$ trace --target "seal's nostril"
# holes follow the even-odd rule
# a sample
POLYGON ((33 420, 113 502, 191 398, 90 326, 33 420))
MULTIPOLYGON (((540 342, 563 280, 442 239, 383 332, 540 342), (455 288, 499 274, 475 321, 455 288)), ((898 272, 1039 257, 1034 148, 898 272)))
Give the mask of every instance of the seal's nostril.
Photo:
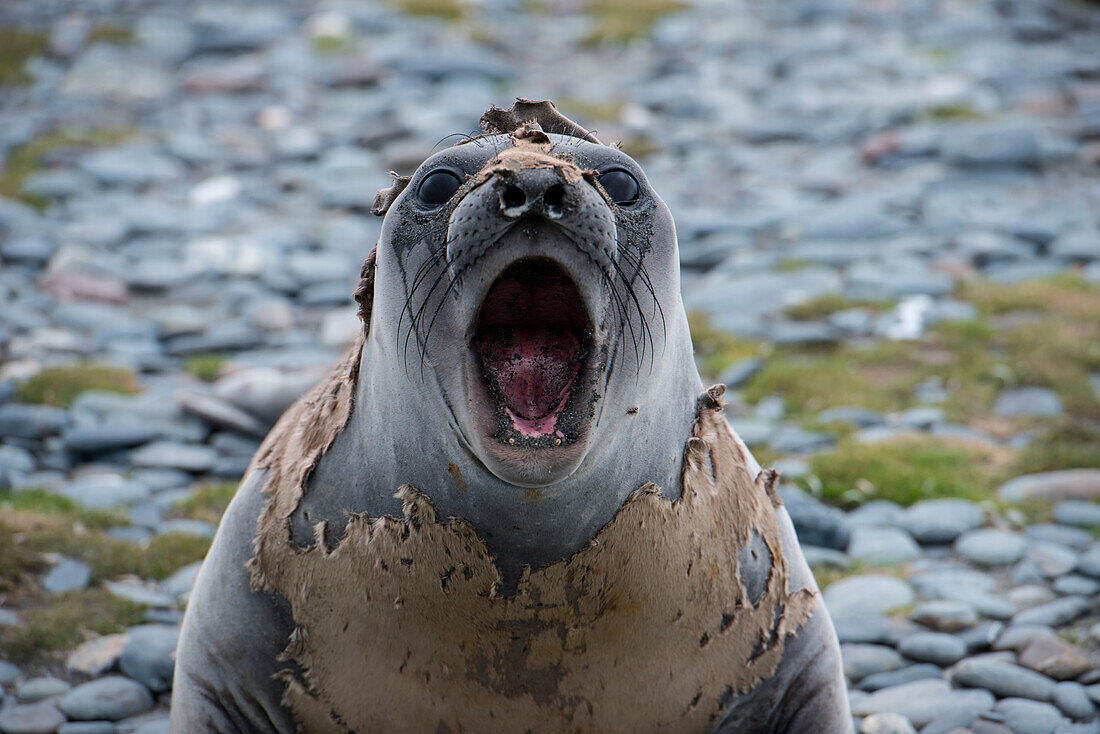
POLYGON ((561 216, 564 207, 565 199, 565 188, 560 184, 554 184, 545 191, 543 199, 545 212, 552 217, 556 217, 561 216))
POLYGON ((528 201, 525 192, 517 186, 510 184, 505 187, 501 193, 501 203, 505 209, 514 209, 523 206, 528 201))

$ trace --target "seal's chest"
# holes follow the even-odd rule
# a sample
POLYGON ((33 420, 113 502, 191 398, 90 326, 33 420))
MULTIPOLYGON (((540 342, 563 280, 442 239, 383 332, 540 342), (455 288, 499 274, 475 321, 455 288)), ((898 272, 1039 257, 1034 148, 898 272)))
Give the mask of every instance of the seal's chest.
POLYGON ((287 651, 301 672, 286 672, 286 701, 306 731, 679 731, 706 732, 731 698, 774 672, 786 640, 808 617, 814 604, 811 591, 787 592, 786 570, 771 497, 763 479, 750 480, 743 455, 721 415, 704 407, 686 451, 683 498, 673 503, 658 496, 652 485, 631 497, 588 547, 569 558, 524 576, 515 595, 505 598, 494 593, 500 576, 483 542, 464 520, 438 521, 431 503, 411 488, 403 488, 404 519, 353 517, 338 547, 298 550, 286 542, 261 543, 256 559, 264 585, 289 599, 297 627, 287 651), (771 571, 758 587, 747 589, 738 570, 743 549, 757 547, 771 556, 771 571))

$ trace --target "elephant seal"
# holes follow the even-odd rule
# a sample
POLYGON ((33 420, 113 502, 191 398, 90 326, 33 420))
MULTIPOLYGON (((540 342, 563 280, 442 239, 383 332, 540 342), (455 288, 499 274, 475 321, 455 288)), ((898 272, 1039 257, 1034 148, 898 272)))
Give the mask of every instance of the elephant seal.
POLYGON ((291 408, 264 441, 225 516, 192 593, 178 650, 171 716, 172 732, 770 732, 844 734, 852 730, 836 638, 769 471, 763 472, 722 416, 722 386, 703 390, 680 294, 677 245, 672 217, 633 159, 561 116, 551 103, 520 100, 509 110, 493 108, 483 119, 486 135, 442 151, 378 196, 376 210, 385 217, 378 245, 367 260, 356 295, 365 329, 329 377, 291 408))

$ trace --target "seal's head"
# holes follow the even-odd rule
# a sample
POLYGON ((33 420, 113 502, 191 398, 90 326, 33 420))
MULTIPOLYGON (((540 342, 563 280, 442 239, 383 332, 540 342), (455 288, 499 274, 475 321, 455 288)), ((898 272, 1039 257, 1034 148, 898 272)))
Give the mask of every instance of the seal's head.
POLYGON ((372 340, 379 324, 390 332, 376 337, 393 344, 411 382, 437 385, 462 442, 492 474, 510 484, 528 487, 552 485, 571 475, 593 451, 601 433, 614 430, 651 393, 665 388, 652 376, 665 348, 667 304, 679 304, 678 258, 672 218, 635 161, 560 115, 551 103, 519 100, 511 110, 491 109, 482 120, 489 134, 446 149, 425 161, 414 174, 380 193, 375 210, 385 215, 378 258, 379 286, 400 289, 381 301, 394 313, 371 319, 372 340))

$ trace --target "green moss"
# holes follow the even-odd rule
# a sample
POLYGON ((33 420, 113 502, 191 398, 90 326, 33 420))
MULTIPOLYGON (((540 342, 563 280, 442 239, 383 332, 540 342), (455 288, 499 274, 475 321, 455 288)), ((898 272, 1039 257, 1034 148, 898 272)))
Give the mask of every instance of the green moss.
POLYGON ((1066 469, 1100 467, 1100 423, 1065 420, 1041 434, 1020 453, 1014 465, 1014 473, 1019 475, 1066 469))
POLYGON ((958 121, 983 119, 984 115, 976 110, 972 107, 966 104, 958 103, 960 104, 950 104, 940 105, 929 109, 926 113, 927 117, 935 121, 958 121))
POLYGON ((185 370, 194 377, 205 382, 214 382, 219 378, 227 360, 223 355, 215 354, 194 355, 186 359, 185 370))
POLYGON ((706 316, 696 311, 688 315, 695 355, 704 374, 713 377, 719 375, 727 367, 738 360, 762 355, 762 346, 758 343, 739 338, 711 326, 706 316))
POLYGON ((47 45, 47 39, 45 34, 22 31, 10 28, 0 28, 0 86, 24 84, 31 80, 25 66, 30 58, 44 54, 47 45))
POLYGON ((907 506, 919 500, 948 497, 959 497, 977 500, 988 498, 1002 474, 995 467, 995 457, 987 449, 925 437, 913 437, 883 443, 865 444, 850 440, 842 441, 833 452, 817 455, 811 461, 811 472, 820 479, 823 496, 828 500, 854 506, 870 499, 888 499, 907 506))
MULTIPOLYGON (((40 168, 43 158, 51 153, 72 148, 93 148, 117 144, 133 134, 130 130, 110 128, 98 128, 84 131, 58 130, 38 137, 9 151, 3 169, 0 173, 0 197, 20 200, 39 209, 44 209, 49 202, 41 197, 23 193, 23 186, 27 177, 40 168)), ((4 46, 4 41, 0 36, 0 54, 4 46)))
POLYGON ((884 343, 869 349, 846 347, 816 352, 804 349, 784 350, 773 355, 758 374, 748 382, 743 392, 751 403, 775 394, 783 395, 787 412, 796 417, 816 413, 828 407, 855 406, 882 411, 899 409, 906 404, 920 375, 908 345, 900 343, 884 343))
POLYGON ((628 155, 638 161, 643 161, 661 152, 662 148, 659 142, 650 136, 643 134, 635 134, 622 140, 619 145, 620 149, 628 155))
POLYGON ((140 391, 140 385, 135 375, 130 371, 120 368, 97 365, 81 365, 79 366, 47 368, 33 376, 19 386, 18 397, 20 401, 26 403, 50 405, 67 408, 71 406, 76 397, 87 391, 103 391, 127 394, 134 394, 140 391))
POLYGON ((26 587, 36 573, 42 569, 42 563, 37 554, 30 551, 13 528, 0 521, 0 595, 9 595, 17 592, 26 587))
POLYGON ((173 516, 194 519, 214 523, 218 523, 236 492, 239 484, 229 482, 219 484, 207 485, 199 488, 188 498, 177 503, 173 509, 173 516))
POLYGON ((396 8, 407 15, 439 18, 449 21, 459 21, 469 12, 466 4, 460 0, 393 0, 396 8))
POLYGON ((876 311, 883 311, 891 304, 879 302, 867 302, 852 300, 840 294, 833 293, 823 295, 800 304, 788 307, 784 310, 784 314, 793 320, 813 320, 823 318, 840 311, 852 308, 861 307, 876 311))
POLYGON ((616 99, 604 99, 596 100, 580 97, 566 96, 555 100, 556 107, 564 114, 572 119, 583 121, 584 127, 591 127, 593 123, 603 121, 615 121, 620 119, 625 105, 623 101, 616 99))
POLYGON ((170 533, 153 538, 146 550, 139 575, 143 578, 164 580, 183 567, 204 559, 210 547, 211 538, 179 533, 170 533))
POLYGON ((775 269, 779 272, 796 272, 808 269, 814 264, 805 260, 785 258, 778 262, 775 269))
POLYGON ((101 24, 96 26, 90 31, 88 39, 90 43, 101 42, 110 43, 118 45, 131 45, 135 43, 136 39, 133 29, 126 26, 111 24, 101 24))
POLYGON ((35 661, 52 652, 68 650, 77 646, 92 634, 101 635, 119 633, 143 620, 143 607, 132 602, 115 597, 104 589, 87 589, 51 596, 46 603, 21 611, 21 625, 0 628, 0 658, 19 664, 35 661))
POLYGON ((590 0, 585 7, 585 11, 592 19, 592 29, 586 39, 588 43, 598 45, 610 43, 627 43, 647 36, 658 21, 669 15, 690 9, 690 5, 679 0, 590 0))
POLYGON ((78 523, 87 528, 98 529, 129 524, 122 512, 96 509, 85 509, 69 498, 42 490, 25 490, 17 492, 0 492, 0 507, 5 513, 12 512, 28 513, 51 516, 67 522, 78 523))
POLYGON ((322 35, 312 39, 311 45, 315 52, 322 55, 339 53, 347 50, 350 44, 347 38, 343 37, 322 35))

